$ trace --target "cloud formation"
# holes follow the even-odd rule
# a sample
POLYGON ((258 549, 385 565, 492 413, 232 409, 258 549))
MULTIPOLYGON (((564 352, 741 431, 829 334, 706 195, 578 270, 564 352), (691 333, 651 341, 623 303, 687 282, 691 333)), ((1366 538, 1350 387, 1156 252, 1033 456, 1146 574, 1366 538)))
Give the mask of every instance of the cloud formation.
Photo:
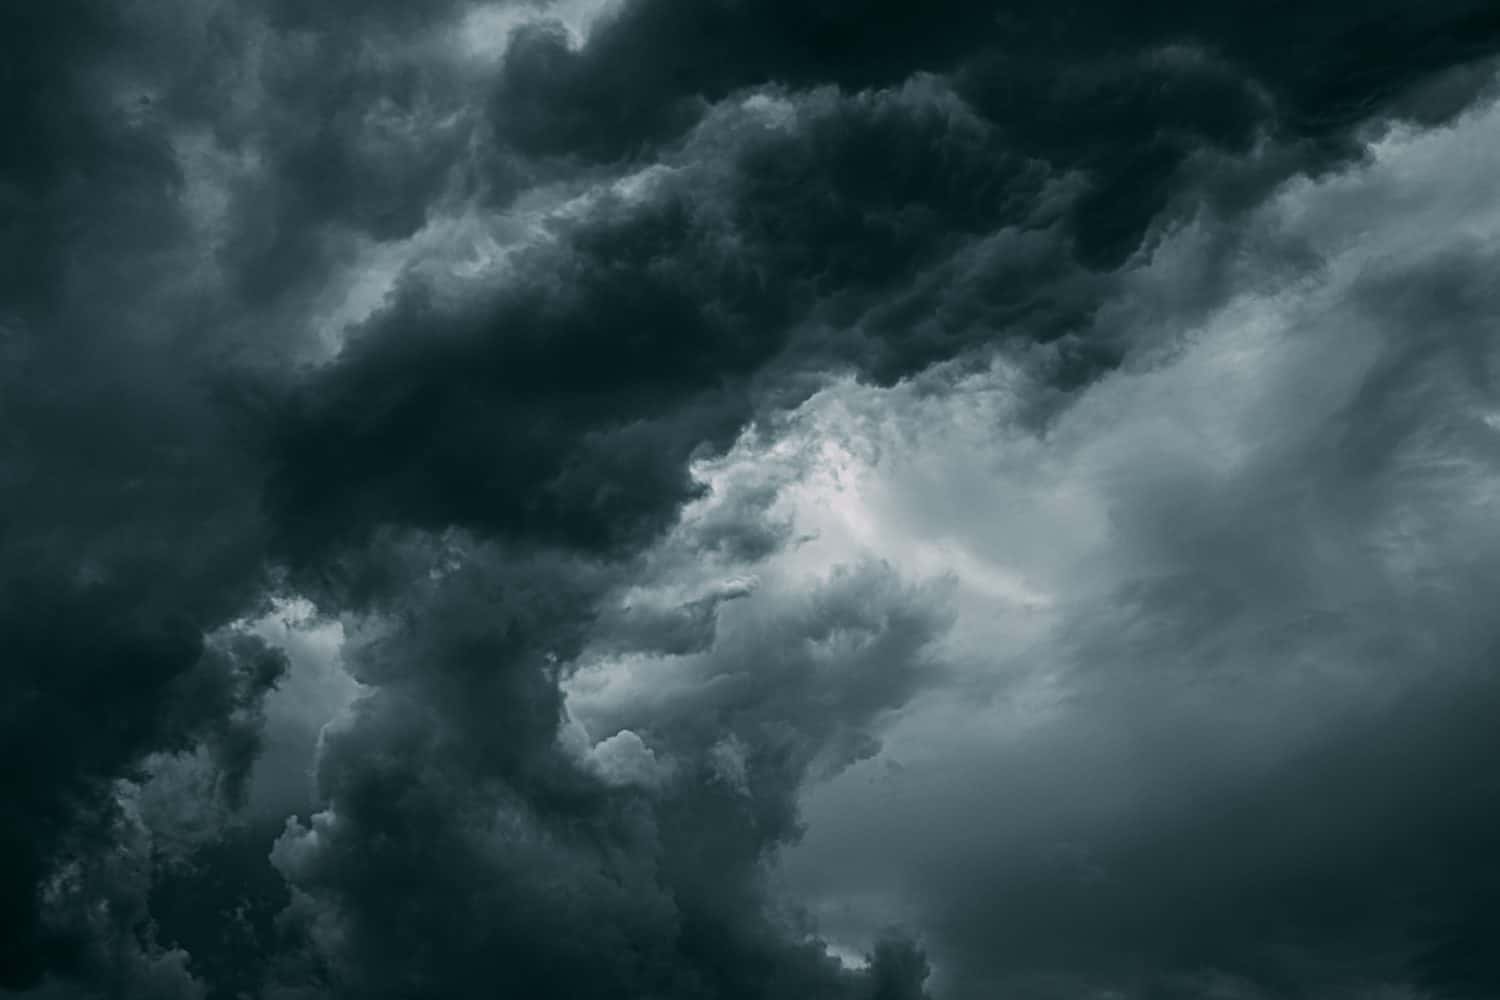
POLYGON ((190 3, 55 4, 0 17, 0 735, 10 766, 0 784, 0 996, 332 999, 336 997, 972 998, 993 996, 1484 996, 1495 991, 1490 743, 1494 470, 1494 88, 1500 17, 1483 2, 1112 7, 1096 4, 686 2, 190 3))
POLYGON ((1036 376, 1010 364, 960 381, 944 395, 841 385, 819 401, 808 417, 876 442, 826 528, 822 545, 919 564, 930 547, 958 579, 960 616, 948 640, 956 679, 910 707, 879 755, 811 794, 808 839, 789 859, 789 878, 812 898, 830 933, 854 936, 895 915, 929 928, 944 996, 1488 996, 1495 984, 1485 947, 1496 814, 1486 733, 1494 706, 1493 627, 1481 608, 1497 565, 1485 526, 1497 499, 1492 332, 1497 304, 1484 277, 1495 251, 1492 172, 1464 151, 1486 145, 1498 122, 1492 105, 1441 133, 1394 132, 1374 147, 1369 168, 1319 182, 1292 184, 1236 229, 1236 295, 1164 340, 1151 299, 1195 270, 1214 229, 1184 229, 1132 278, 1133 293, 1102 320, 1128 328, 1141 356, 1081 392, 1065 411, 1039 426, 1025 419, 1036 376), (1285 254, 1298 248, 1318 265, 1284 273, 1285 254))

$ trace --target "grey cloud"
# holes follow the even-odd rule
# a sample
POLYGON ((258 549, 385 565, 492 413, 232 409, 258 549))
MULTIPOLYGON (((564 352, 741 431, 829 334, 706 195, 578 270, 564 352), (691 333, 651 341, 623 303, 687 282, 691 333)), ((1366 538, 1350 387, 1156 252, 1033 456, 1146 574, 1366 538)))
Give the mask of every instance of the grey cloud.
MULTIPOLYGON (((868 975, 845 973, 814 944, 789 944, 758 887, 760 855, 793 832, 784 819, 800 773, 824 743, 841 759, 851 752, 845 733, 898 700, 902 686, 882 679, 912 666, 906 656, 930 633, 902 607, 859 613, 856 594, 881 595, 878 583, 839 585, 805 628, 812 643, 801 672, 823 671, 829 694, 848 698, 847 717, 807 718, 790 744, 774 719, 774 686, 746 698, 742 739, 757 755, 749 810, 766 818, 746 827, 739 795, 691 770, 660 784, 623 780, 601 762, 573 759, 558 741, 563 709, 556 670, 581 651, 591 605, 608 592, 613 572, 598 576, 546 557, 526 558, 478 546, 457 549, 396 592, 400 599, 345 652, 356 674, 372 688, 326 738, 318 774, 326 810, 283 834, 272 858, 295 892, 287 917, 305 940, 306 961, 283 966, 288 996, 314 967, 332 995, 481 994, 497 988, 564 990, 574 995, 771 996, 791 992, 854 997, 869 989, 909 991, 920 984, 919 965, 893 951, 868 975), (869 693, 843 692, 838 674, 869 662, 869 693), (848 630, 848 650, 821 650, 848 630)), ((703 735, 669 719, 661 747, 675 758, 703 735)), ((618 729, 602 754, 630 739, 618 729)))
MULTIPOLYGON (((1479 2, 1212 8, 1156 2, 1129 14, 1099 5, 852 5, 634 0, 607 9, 574 39, 543 5, 268 3, 17 6, 0 22, 0 632, 5 756, 32 763, 0 781, 10 810, 0 832, 0 987, 60 996, 472 996, 499 988, 595 997, 920 996, 928 969, 920 949, 867 934, 869 966, 845 969, 769 876, 804 824, 803 796, 859 774, 911 700, 963 686, 948 631, 979 599, 917 582, 935 558, 991 555, 913 544, 892 562, 833 559, 813 587, 789 568, 819 549, 781 508, 818 459, 736 486, 711 468, 754 435, 800 434, 796 410, 848 377, 938 403, 1002 355, 1033 376, 1022 426, 1044 440, 1094 397, 1173 351, 1168 328, 1215 316, 1225 299, 1291 271, 1320 276, 1318 251, 1286 241, 1276 270, 1249 222, 1285 178, 1371 161, 1367 140, 1395 121, 1439 131, 1480 93, 1498 22, 1479 2), (237 624, 262 620, 275 598, 303 597, 347 636, 339 662, 364 686, 335 726, 277 715, 306 678, 237 624), (584 715, 595 763, 566 745, 573 686, 610 655, 653 664, 661 688, 584 715), (463 53, 461 34, 477 13, 518 28, 488 61, 463 53), (1171 272, 1172 233, 1198 225, 1221 234, 1171 272), (316 745, 316 788, 297 791, 316 745), (722 581, 760 577, 752 595, 722 581)), ((1192 461, 1118 469, 1135 571, 1078 597, 1091 614, 1064 649, 1098 735, 1056 747, 1062 779, 1165 782, 1175 771, 1155 742, 1139 751, 1140 773, 1118 764, 1175 686, 1244 680, 1257 642, 1304 661, 1374 664, 1340 739, 1303 747, 1312 778, 1271 754, 1278 792, 1242 816, 1257 831, 1332 795, 1345 825, 1388 819, 1358 762, 1382 718, 1407 728, 1425 781, 1452 781, 1479 730, 1460 709, 1490 704, 1478 676, 1491 636, 1469 595, 1492 583, 1480 515, 1459 474, 1491 459, 1476 408, 1490 395, 1488 355, 1473 318, 1492 313, 1485 238, 1414 267, 1372 264, 1346 304, 1371 335, 1309 360, 1362 379, 1317 440, 1282 441, 1266 422, 1268 457, 1215 487, 1192 461), (1453 688, 1401 711, 1376 698, 1400 665, 1422 658, 1453 688), (1113 658, 1142 666, 1140 687, 1093 667, 1113 658)), ((1333 980, 1260 954, 1286 928, 1365 956, 1408 929, 1409 892, 1431 902, 1406 964, 1368 968, 1455 992, 1490 989, 1480 795, 1445 808, 1421 794, 1361 862, 1340 869, 1322 846, 1266 848, 1267 889, 1252 891, 1203 842, 1228 834, 1181 802, 1244 803, 1208 763, 1159 797, 1159 825, 1088 847, 1044 852, 1039 872, 1119 873, 1099 918, 1132 910, 1168 857, 1184 864, 1161 894, 1194 915, 1208 906, 1191 873, 1285 921, 1259 938, 1156 913, 1120 951, 1088 951, 1073 972, 1212 994, 1333 980), (1338 894, 1392 915, 1364 938, 1288 889, 1301 858, 1338 894), (1474 862, 1466 882, 1420 864, 1420 844, 1474 862), (1379 896, 1352 875, 1407 870, 1379 896), (1175 948, 1222 969, 1182 969, 1175 948)), ((938 988, 982 992, 1056 956, 1005 911, 935 877, 908 894, 930 917, 938 988), (1013 950, 982 956, 983 926, 1014 931, 1013 950)), ((1042 877, 1020 894, 1062 940, 1079 912, 1042 877)), ((1168 701, 1197 739, 1225 718, 1196 700, 1168 701)), ((1316 380, 1286 368, 1279 404, 1291 414, 1316 380)), ((1021 520, 987 500, 948 500, 947 514, 1021 520)), ((1078 552, 1086 533, 1030 543, 1078 552)))
POLYGON ((1055 338, 1086 308, 1071 301, 1066 262, 1058 289, 1029 290, 1021 283, 1058 258, 1048 234, 1004 236, 961 277, 980 289, 980 305, 922 337, 907 337, 904 319, 948 286, 942 263, 992 227, 1047 227, 1033 202, 1051 180, 1038 165, 1005 155, 996 135, 932 80, 899 90, 866 95, 771 95, 770 118, 753 101, 713 122, 662 173, 638 178, 639 194, 610 194, 555 222, 555 238, 518 253, 497 285, 455 297, 412 274, 393 302, 351 340, 341 361, 299 387, 288 408, 271 498, 292 551, 388 523, 433 528, 445 523, 605 550, 635 545, 661 531, 678 505, 695 495, 684 468, 692 456, 727 445, 766 395, 782 406, 797 402, 795 374, 819 367, 853 365, 887 380, 988 339, 986 288, 994 282, 1000 315, 1020 332, 1055 338), (867 172, 882 136, 906 150, 899 191, 867 172), (886 287, 909 272, 939 270, 910 300, 879 315, 886 287), (785 129, 778 121, 777 101, 794 117, 785 129))
POLYGON ((628 5, 601 23, 581 49, 572 49, 561 32, 537 28, 518 39, 518 56, 502 73, 496 114, 501 135, 525 151, 609 160, 639 158, 686 131, 715 102, 740 89, 767 84, 831 84, 853 90, 891 85, 922 72, 949 75, 1018 152, 1088 175, 1093 190, 1069 219, 1083 260, 1111 268, 1129 256, 1182 181, 1178 173, 1196 153, 1213 149, 1244 151, 1262 133, 1303 147, 1288 167, 1300 170, 1358 154, 1349 130, 1386 102, 1396 102, 1431 74, 1492 53, 1497 23, 1485 5, 1463 0, 1411 9, 1405 5, 1327 4, 1266 14, 1253 6, 1153 3, 1129 14, 1098 4, 1014 4, 1002 12, 977 3, 945 2, 918 12, 899 4, 700 4, 671 0, 650 0, 628 5))
MULTIPOLYGON (((961 477, 989 403, 958 391, 924 414, 908 393, 881 401, 893 427, 962 427, 948 447, 904 456, 888 473, 893 499, 870 498, 895 536, 958 515, 955 535, 1038 590, 1041 610, 1007 612, 997 624, 966 623, 979 675, 910 709, 887 741, 889 758, 862 765, 808 802, 810 841, 789 863, 832 933, 858 937, 884 913, 925 926, 939 996, 1129 996, 1487 996, 1496 987, 1481 941, 1491 930, 1495 798, 1484 734, 1493 711, 1495 631, 1482 608, 1497 566, 1487 527, 1495 482, 1493 296, 1483 279, 1495 255, 1491 237, 1424 238, 1439 218, 1462 216, 1491 233, 1488 175, 1447 154, 1494 127, 1487 110, 1442 139, 1403 139, 1363 174, 1292 189, 1267 209, 1246 244, 1302 243, 1320 265, 1234 283, 1240 290, 1163 351, 1159 316, 1145 309, 1139 357, 1080 393, 1041 427, 1011 429, 969 482, 961 477), (1009 499, 1007 524, 922 492, 958 483, 1009 499), (1396 204, 1373 231, 1359 222, 1374 204, 1396 204), (1052 547, 1025 544, 1040 529, 1052 547)), ((1181 233, 1159 262, 1169 274, 1212 233, 1181 233)))

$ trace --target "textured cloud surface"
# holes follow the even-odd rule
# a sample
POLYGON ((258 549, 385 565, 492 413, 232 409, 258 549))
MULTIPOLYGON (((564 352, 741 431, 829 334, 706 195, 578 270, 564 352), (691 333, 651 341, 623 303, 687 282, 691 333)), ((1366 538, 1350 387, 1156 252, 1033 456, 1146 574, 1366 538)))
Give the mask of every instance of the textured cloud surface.
POLYGON ((1482 0, 1280 4, 788 3, 781 0, 165 1, 154 4, 15 4, 0 14, 0 791, 0 998, 280 999, 513 997, 682 1000, 1075 998, 1482 998, 1500 996, 1497 755, 1500 523, 1500 11, 1482 0))

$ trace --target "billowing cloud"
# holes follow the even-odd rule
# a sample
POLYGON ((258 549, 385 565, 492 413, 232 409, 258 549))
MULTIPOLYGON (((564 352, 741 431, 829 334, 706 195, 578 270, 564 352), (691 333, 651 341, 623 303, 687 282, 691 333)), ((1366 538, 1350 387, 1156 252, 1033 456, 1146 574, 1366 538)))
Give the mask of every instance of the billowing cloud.
POLYGON ((1493 463, 1493 63, 1500 23, 1489 4, 1108 5, 640 0, 168 3, 54 5, 0 13, 0 729, 6 760, 0 840, 0 992, 31 997, 358 997, 953 998, 995 996, 1483 996, 1495 990, 1489 765, 1493 463))
POLYGON ((1498 118, 1491 107, 1440 133, 1393 132, 1374 147, 1369 167, 1321 182, 1292 184, 1235 229, 1234 294, 1192 323, 1164 332, 1154 298, 1195 272, 1204 247, 1226 237, 1210 227, 1183 229, 1132 280, 1132 293, 1099 321, 1117 325, 1140 353, 1042 423, 1028 417, 1036 376, 1013 364, 953 380, 945 394, 841 385, 813 404, 805 433, 852 435, 869 442, 840 503, 807 504, 828 549, 943 567, 958 580, 960 616, 946 644, 955 678, 909 707, 877 755, 810 795, 808 840, 789 859, 789 875, 833 932, 857 940, 893 918, 927 927, 943 996, 1106 996, 1485 996, 1495 987, 1482 939, 1494 884, 1488 846, 1498 822, 1486 733, 1495 702, 1492 619, 1482 609, 1497 567, 1487 524, 1497 500, 1493 330, 1497 303, 1485 279, 1496 250, 1493 172, 1464 152, 1491 143, 1498 118), (1312 263, 1287 271, 1287 254, 1312 263))

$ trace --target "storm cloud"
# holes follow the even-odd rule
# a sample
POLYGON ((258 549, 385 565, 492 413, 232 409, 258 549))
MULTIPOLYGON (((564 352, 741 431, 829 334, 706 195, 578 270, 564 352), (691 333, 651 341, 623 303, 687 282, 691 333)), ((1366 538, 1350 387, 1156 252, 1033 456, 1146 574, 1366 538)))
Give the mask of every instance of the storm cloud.
POLYGON ((641 997, 977 1000, 992 997, 1490 997, 1498 992, 1493 724, 1500 404, 1496 397, 1500 12, 1485 2, 1134 5, 631 0, 165 3, 15 5, 0 14, 0 712, 0 996, 46 998, 641 997))

